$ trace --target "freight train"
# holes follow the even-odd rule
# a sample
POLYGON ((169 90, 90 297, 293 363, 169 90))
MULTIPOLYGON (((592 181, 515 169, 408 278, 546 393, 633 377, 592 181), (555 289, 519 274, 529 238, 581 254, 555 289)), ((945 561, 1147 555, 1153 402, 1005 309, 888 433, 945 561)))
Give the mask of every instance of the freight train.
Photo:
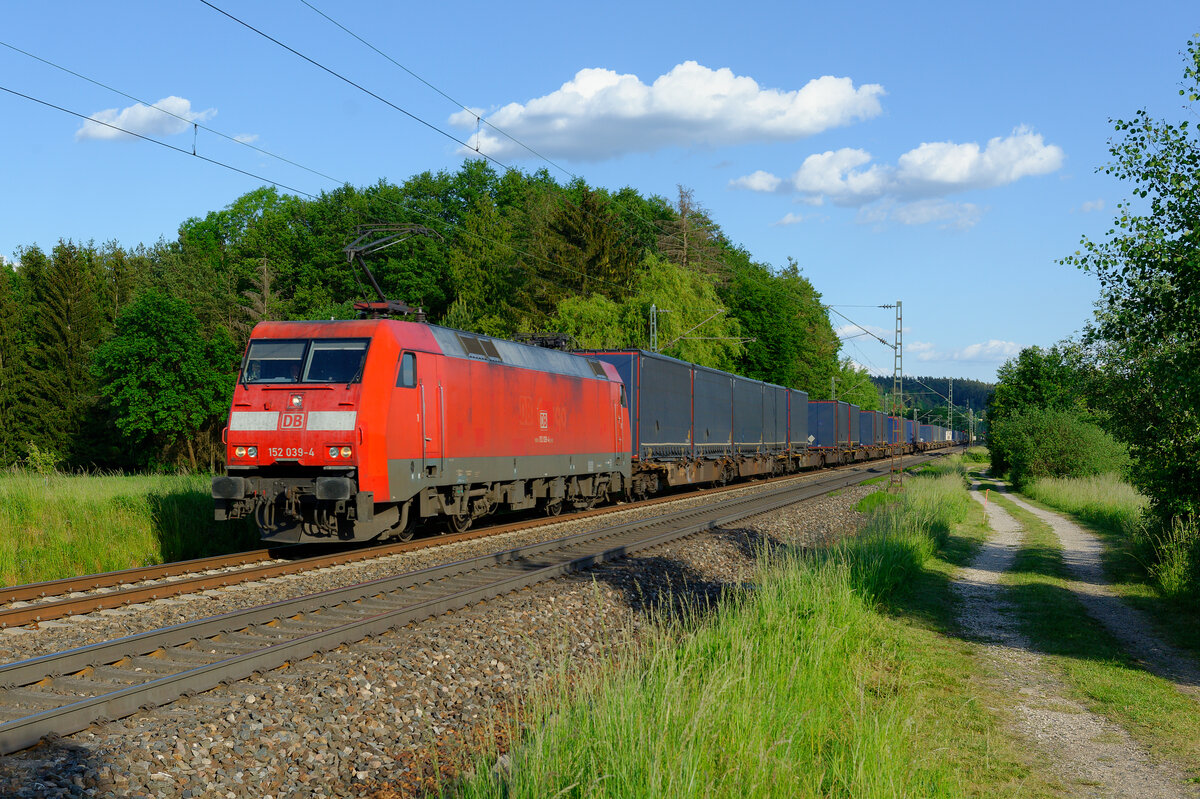
POLYGON ((212 483, 216 520, 253 516, 264 540, 277 542, 409 539, 418 520, 441 519, 449 530, 460 531, 495 511, 539 508, 549 515, 591 507, 612 498, 642 498, 670 487, 780 474, 948 446, 961 441, 961 434, 865 410, 846 402, 809 401, 806 393, 639 350, 562 352, 428 324, 384 317, 347 321, 262 323, 255 327, 244 355, 226 429, 227 467, 212 483))

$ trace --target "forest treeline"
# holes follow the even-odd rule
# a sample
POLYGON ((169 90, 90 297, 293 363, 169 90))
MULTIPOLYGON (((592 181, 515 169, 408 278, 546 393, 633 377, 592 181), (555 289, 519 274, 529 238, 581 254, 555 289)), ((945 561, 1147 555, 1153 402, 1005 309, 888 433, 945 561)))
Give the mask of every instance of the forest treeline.
POLYGON ((418 225, 407 238, 367 261, 386 296, 423 308, 432 322, 503 337, 542 332, 566 332, 580 348, 648 346, 650 306, 657 306, 659 350, 673 356, 806 390, 813 399, 828 398, 833 377, 840 376, 841 398, 880 408, 879 395, 865 374, 838 356, 840 346, 818 292, 794 261, 775 269, 732 242, 683 187, 675 199, 591 187, 580 179, 562 186, 546 173, 498 172, 476 159, 451 172, 420 173, 399 186, 382 180, 364 189, 347 185, 310 200, 259 187, 224 208, 183 222, 176 238, 145 247, 60 241, 48 250, 32 244, 18 252, 17 268, 0 268, 0 467, 22 462, 78 468, 130 469, 216 466, 221 458, 220 435, 241 354, 253 325, 262 320, 352 318, 354 301, 376 298, 343 250, 370 225, 418 225))

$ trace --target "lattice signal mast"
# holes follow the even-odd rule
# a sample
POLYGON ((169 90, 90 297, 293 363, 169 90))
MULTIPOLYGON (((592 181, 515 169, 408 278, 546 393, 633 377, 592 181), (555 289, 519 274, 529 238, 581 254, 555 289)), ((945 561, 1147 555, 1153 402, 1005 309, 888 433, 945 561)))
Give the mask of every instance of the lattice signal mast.
POLYGON ((896 317, 894 343, 894 365, 892 394, 893 400, 893 416, 898 420, 895 440, 891 442, 891 452, 889 488, 895 486, 898 490, 902 485, 902 477, 903 471, 900 464, 899 452, 903 442, 904 428, 902 382, 903 358, 902 303, 899 299, 895 302, 896 317))

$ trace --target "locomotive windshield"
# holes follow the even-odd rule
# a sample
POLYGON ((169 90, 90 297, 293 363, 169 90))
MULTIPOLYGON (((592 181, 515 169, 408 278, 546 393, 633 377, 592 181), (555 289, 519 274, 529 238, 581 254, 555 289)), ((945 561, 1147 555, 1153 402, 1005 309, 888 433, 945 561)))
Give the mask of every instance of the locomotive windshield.
POLYGON ((361 381, 369 340, 363 339, 271 340, 262 339, 251 341, 242 374, 242 382, 255 384, 272 383, 352 383, 361 381))

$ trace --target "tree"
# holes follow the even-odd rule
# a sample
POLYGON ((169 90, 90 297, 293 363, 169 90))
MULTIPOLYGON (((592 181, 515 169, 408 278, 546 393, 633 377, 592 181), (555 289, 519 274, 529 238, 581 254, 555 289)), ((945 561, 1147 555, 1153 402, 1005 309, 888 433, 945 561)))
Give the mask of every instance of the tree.
POLYGON ((726 276, 719 290, 723 302, 737 320, 745 336, 754 340, 745 343, 744 352, 735 370, 747 376, 807 391, 812 399, 829 398, 830 380, 838 371, 838 342, 819 294, 793 261, 776 273, 764 264, 753 263, 745 250, 730 249, 726 257, 726 276))
POLYGON ((837 399, 857 405, 863 410, 883 410, 883 403, 878 390, 866 369, 855 364, 848 357, 840 361, 838 365, 837 382, 837 399))
POLYGON ((1007 471, 1015 484, 1023 489, 1042 477, 1082 477, 1125 470, 1129 460, 1126 448, 1076 409, 1031 407, 1021 409, 993 422, 988 443, 994 453, 999 449, 1005 453, 1005 465, 1000 467, 993 456, 993 469, 1007 471))
POLYGON ((27 402, 37 436, 34 442, 76 464, 87 462, 90 454, 84 444, 84 427, 91 407, 96 401, 96 385, 90 369, 91 353, 105 334, 105 304, 97 253, 94 247, 77 245, 69 241, 60 241, 48 259, 36 247, 23 252, 22 268, 29 285, 29 310, 27 318, 32 332, 27 402))
POLYGON ((1083 360, 1083 352, 1077 344, 1063 343, 1046 350, 1036 346, 1024 348, 1016 358, 1006 361, 997 371, 998 383, 988 401, 988 409, 991 419, 998 420, 1029 408, 1066 409, 1087 410, 1086 391, 1088 377, 1083 360))
POLYGON ((117 318, 115 335, 96 352, 95 373, 102 385, 101 392, 111 408, 115 425, 143 455, 142 466, 182 445, 192 469, 198 468, 194 440, 202 429, 217 426, 228 411, 237 354, 227 334, 208 339, 201 337, 198 320, 187 303, 152 290, 138 296, 117 318))
MULTIPOLYGON (((1119 138, 1108 142, 1112 161, 1101 170, 1129 184, 1134 199, 1122 202, 1107 239, 1096 242, 1084 236, 1079 250, 1061 261, 1095 274, 1101 285, 1100 306, 1085 338, 1095 346, 1094 362, 1105 378, 1100 397, 1113 432, 1131 448, 1133 481, 1151 498, 1152 507, 1163 520, 1200 514, 1200 148, 1200 138, 1193 123, 1155 120, 1142 108, 1130 119, 1110 120, 1119 138)), ((1200 99, 1200 42, 1189 40, 1181 94, 1193 109, 1200 99)))
POLYGON ((21 395, 18 387, 22 377, 21 341, 19 337, 20 314, 15 290, 16 274, 6 263, 0 261, 0 468, 15 463, 19 456, 19 448, 23 443, 17 425, 17 407, 21 395))

